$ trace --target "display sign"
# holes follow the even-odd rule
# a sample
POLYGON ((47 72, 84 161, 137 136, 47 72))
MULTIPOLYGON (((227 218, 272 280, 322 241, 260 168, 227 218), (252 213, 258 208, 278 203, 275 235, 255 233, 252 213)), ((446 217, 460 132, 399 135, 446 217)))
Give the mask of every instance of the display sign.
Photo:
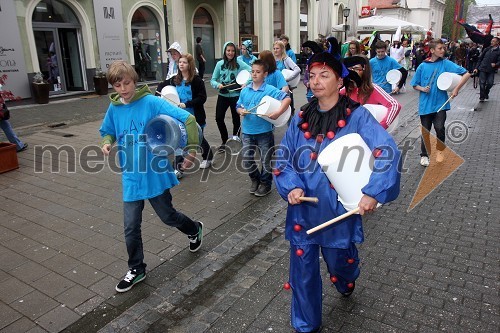
POLYGON ((8 76, 4 90, 10 90, 15 96, 19 96, 25 98, 31 97, 30 84, 27 76, 23 50, 17 18, 17 15, 14 1, 10 0, 0 0, 0 75, 6 75, 8 76))
POLYGON ((371 15, 371 7, 369 6, 362 6, 361 11, 361 17, 366 17, 371 15))
POLYGON ((96 24, 96 29, 99 52, 100 60, 100 66, 103 71, 107 71, 111 63, 116 60, 124 60, 129 61, 125 50, 126 40, 125 42, 122 14, 121 0, 95 0, 93 1, 96 24))

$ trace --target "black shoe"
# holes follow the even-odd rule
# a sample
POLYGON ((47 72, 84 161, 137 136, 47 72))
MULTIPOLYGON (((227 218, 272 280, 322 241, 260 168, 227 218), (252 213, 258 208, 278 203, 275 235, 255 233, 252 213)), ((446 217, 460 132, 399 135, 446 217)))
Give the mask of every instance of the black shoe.
POLYGON ((18 149, 17 152, 21 152, 27 149, 28 148, 28 144, 26 142, 21 149, 20 147, 19 151, 18 149))
POLYGON ((223 153, 225 153, 226 149, 226 145, 225 144, 221 144, 218 148, 218 152, 223 153))
POLYGON ((480 98, 479 101, 479 102, 483 103, 481 102, 484 102, 484 98, 480 98))
POLYGON ((198 220, 199 225, 198 232, 197 234, 188 236, 190 243, 189 248, 190 252, 195 252, 199 250, 202 244, 203 232, 203 223, 199 221, 198 220))
POLYGON ((485 98, 486 101, 489 100, 489 95, 486 95, 485 98))
POLYGON ((249 191, 252 194, 254 194, 257 190, 259 186, 260 182, 257 180, 252 180, 252 183, 250 188, 249 191))
POLYGON ((355 288, 355 282, 353 282, 353 285, 351 289, 349 289, 349 291, 342 293, 341 293, 343 297, 349 297, 353 292, 355 288))
POLYGON ((255 192, 254 195, 258 197, 262 197, 265 196, 271 192, 271 184, 267 184, 261 183, 258 188, 255 192))
POLYGON ((134 270, 129 270, 123 280, 119 282, 115 288, 117 292, 121 292, 121 293, 125 292, 129 290, 136 284, 142 281, 146 278, 146 272, 138 273, 136 269, 132 269, 134 270))

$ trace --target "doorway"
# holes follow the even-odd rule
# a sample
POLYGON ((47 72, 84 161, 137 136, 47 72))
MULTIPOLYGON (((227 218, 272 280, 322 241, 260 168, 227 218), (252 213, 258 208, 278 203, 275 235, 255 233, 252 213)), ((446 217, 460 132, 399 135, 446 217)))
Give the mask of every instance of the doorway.
POLYGON ((193 19, 193 40, 196 40, 196 37, 202 37, 202 47, 205 55, 206 61, 206 67, 205 74, 212 74, 215 66, 215 57, 214 34, 214 26, 212 18, 209 12, 205 8, 200 7, 196 12, 193 19))

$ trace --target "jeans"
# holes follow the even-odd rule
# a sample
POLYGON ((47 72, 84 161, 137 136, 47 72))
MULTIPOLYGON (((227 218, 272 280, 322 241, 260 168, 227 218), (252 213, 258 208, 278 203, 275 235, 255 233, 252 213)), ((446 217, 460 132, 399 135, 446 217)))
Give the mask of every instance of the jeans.
MULTIPOLYGON (((131 202, 124 202, 124 228, 125 240, 129 259, 128 260, 129 269, 135 269, 140 273, 144 272, 146 267, 144 260, 143 245, 141 232, 142 216, 142 212, 144 208, 144 199, 131 202)), ((172 197, 168 189, 159 196, 148 199, 151 205, 162 222, 169 226, 175 227, 183 233, 187 235, 195 235, 198 231, 198 224, 183 214, 175 210, 172 205, 172 197)))
POLYGON ((490 90, 493 85, 494 81, 495 72, 488 73, 486 72, 480 71, 479 74, 479 79, 480 95, 480 99, 485 99, 490 96, 489 95, 490 90))
POLYGON ((242 136, 243 146, 242 150, 243 162, 243 168, 248 172, 251 179, 256 180, 263 184, 270 185, 272 184, 272 170, 271 161, 274 150, 274 136, 272 131, 264 133, 251 135, 243 133, 242 136), (260 172, 254 158, 257 150, 259 149, 261 165, 261 170, 260 172))
POLYGON ((18 138, 16 134, 13 130, 9 121, 7 120, 0 120, 0 127, 4 132, 7 138, 11 143, 16 144, 18 150, 22 149, 24 145, 24 143, 18 138))
POLYGON ((445 145, 444 145, 446 133, 445 128, 446 115, 446 111, 442 110, 437 113, 433 113, 425 115, 420 116, 422 131, 421 152, 420 156, 429 156, 431 151, 430 136, 430 131, 433 124, 438 141, 437 142, 437 149, 441 151, 445 150, 445 145))
POLYGON ((231 109, 232 120, 233 124, 233 135, 239 135, 240 123, 240 116, 236 110, 236 104, 239 98, 238 96, 234 97, 226 97, 219 95, 217 100, 216 107, 216 122, 220 133, 221 139, 224 145, 228 139, 228 133, 227 128, 224 121, 226 112, 228 107, 231 109))

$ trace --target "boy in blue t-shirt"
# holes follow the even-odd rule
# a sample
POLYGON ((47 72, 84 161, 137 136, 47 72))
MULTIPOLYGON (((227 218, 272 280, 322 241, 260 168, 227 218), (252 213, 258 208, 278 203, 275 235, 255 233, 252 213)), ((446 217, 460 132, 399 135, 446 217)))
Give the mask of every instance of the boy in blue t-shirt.
MULTIPOLYGON (((124 233, 128 256, 128 263, 129 269, 122 281, 118 283, 115 289, 119 292, 125 292, 129 290, 137 283, 145 279, 146 275, 141 231, 142 213, 144 206, 144 200, 148 199, 157 214, 164 224, 175 227, 188 236, 190 243, 189 251, 194 252, 198 251, 202 244, 203 226, 202 222, 196 222, 173 208, 171 195, 169 189, 179 183, 168 160, 164 158, 160 159, 146 148, 146 136, 144 132, 144 127, 149 120, 161 114, 167 115, 176 119, 185 125, 188 136, 188 145, 199 145, 198 133, 195 117, 188 112, 152 95, 147 85, 136 90, 136 84, 139 78, 134 68, 126 62, 120 60, 112 63, 107 74, 108 83, 112 85, 115 92, 109 96, 111 101, 100 129, 100 133, 103 138, 101 145, 103 154, 108 156, 114 143, 118 146, 118 155, 122 176, 124 211, 124 233)), ((196 154, 189 154, 184 163, 185 169, 190 167, 196 154)))
POLYGON ((259 58, 252 65, 252 82, 241 91, 240 96, 237 102, 237 111, 243 118, 242 124, 243 154, 243 167, 248 172, 252 182, 250 192, 256 196, 261 197, 267 195, 271 190, 272 179, 271 168, 271 160, 274 149, 274 143, 273 126, 266 118, 276 119, 287 110, 291 102, 290 97, 282 91, 264 82, 268 72, 268 68, 266 63, 259 58), (265 118, 254 114, 249 114, 247 110, 258 106, 264 96, 269 96, 281 101, 280 107, 265 118), (260 150, 261 170, 259 171, 254 159, 256 149, 260 150))
POLYGON ((439 75, 445 72, 449 72, 458 74, 462 76, 461 80, 453 90, 450 97, 454 97, 458 95, 460 88, 466 83, 470 76, 466 69, 444 58, 446 51, 444 44, 441 39, 434 39, 429 42, 431 57, 424 60, 418 68, 411 82, 411 84, 415 90, 420 91, 419 98, 419 107, 418 112, 420 117, 422 130, 421 153, 421 157, 420 164, 426 168, 430 163, 429 157, 431 149, 429 133, 433 124, 438 139, 437 148, 436 160, 439 164, 444 161, 445 137, 446 135, 445 127, 446 113, 451 108, 448 99, 447 91, 438 89, 437 84, 439 75))

